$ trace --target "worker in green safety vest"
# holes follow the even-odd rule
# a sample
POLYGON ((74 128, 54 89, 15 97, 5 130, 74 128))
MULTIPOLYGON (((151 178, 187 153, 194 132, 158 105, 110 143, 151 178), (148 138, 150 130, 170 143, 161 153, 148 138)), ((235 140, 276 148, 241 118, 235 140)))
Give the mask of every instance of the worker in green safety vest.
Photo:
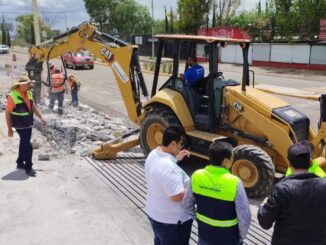
MULTIPOLYGON (((317 159, 313 159, 312 161, 311 159, 311 165, 308 169, 308 173, 313 173, 318 176, 324 178, 326 177, 326 174, 324 170, 320 167, 317 159)), ((310 151, 311 157, 312 158, 314 150, 314 145, 310 142, 306 140, 302 140, 304 141, 300 141, 299 144, 305 145, 309 147, 310 151)), ((286 170, 285 176, 287 177, 291 175, 292 175, 292 171, 291 167, 288 167, 287 172, 286 170)))
POLYGON ((194 172, 191 178, 191 183, 188 187, 184 198, 181 205, 190 214, 195 214, 198 224, 199 245, 228 244, 242 244, 250 225, 251 219, 249 204, 242 182, 238 177, 231 174, 228 169, 221 167, 229 165, 233 160, 233 151, 232 147, 229 143, 216 141, 211 144, 209 148, 209 158, 211 164, 194 172))
POLYGON ((33 165, 32 160, 33 150, 32 146, 31 141, 33 122, 33 116, 34 112, 40 119, 43 126, 46 123, 42 116, 42 115, 34 103, 33 96, 29 88, 31 83, 34 83, 26 76, 20 76, 14 83, 12 86, 11 91, 7 98, 6 116, 6 120, 8 129, 8 136, 13 138, 13 127, 18 134, 20 138, 19 150, 18 157, 16 161, 17 165, 17 169, 24 169, 28 176, 35 176, 36 174, 35 170, 33 170, 32 165, 33 165))

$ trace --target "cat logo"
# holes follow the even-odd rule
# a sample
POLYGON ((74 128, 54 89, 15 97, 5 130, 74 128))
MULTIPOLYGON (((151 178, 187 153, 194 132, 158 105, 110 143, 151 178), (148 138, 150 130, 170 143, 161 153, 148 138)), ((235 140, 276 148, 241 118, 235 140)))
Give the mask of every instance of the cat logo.
POLYGON ((114 61, 114 57, 113 53, 109 50, 105 48, 102 48, 101 52, 101 56, 102 54, 106 59, 107 61, 111 63, 112 62, 114 61))
POLYGON ((236 111, 241 112, 245 109, 244 108, 243 105, 236 101, 233 102, 233 107, 234 107, 236 111))

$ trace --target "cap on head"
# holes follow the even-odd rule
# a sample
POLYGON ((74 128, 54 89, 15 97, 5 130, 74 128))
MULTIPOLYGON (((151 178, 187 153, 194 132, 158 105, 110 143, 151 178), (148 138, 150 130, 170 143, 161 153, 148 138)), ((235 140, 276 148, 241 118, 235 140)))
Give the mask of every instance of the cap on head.
POLYGON ((309 146, 301 144, 297 143, 299 144, 294 144, 289 147, 288 152, 288 159, 290 163, 291 166, 296 169, 308 169, 310 165, 310 150, 309 146))
POLYGON ((55 68, 55 73, 60 73, 61 71, 62 70, 58 67, 55 68))

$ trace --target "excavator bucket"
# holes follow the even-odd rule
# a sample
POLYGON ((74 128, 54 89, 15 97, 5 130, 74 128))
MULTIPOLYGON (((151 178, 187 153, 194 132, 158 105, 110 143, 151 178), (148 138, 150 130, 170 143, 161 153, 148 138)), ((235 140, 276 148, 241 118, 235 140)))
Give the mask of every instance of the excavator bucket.
POLYGON ((128 132, 113 140, 112 141, 102 145, 100 148, 93 151, 92 155, 95 159, 100 160, 112 160, 117 158, 118 151, 119 152, 124 151, 132 148, 140 144, 139 137, 130 139, 125 141, 120 141, 134 134, 139 132, 139 129, 133 129, 135 130, 128 131, 128 132))

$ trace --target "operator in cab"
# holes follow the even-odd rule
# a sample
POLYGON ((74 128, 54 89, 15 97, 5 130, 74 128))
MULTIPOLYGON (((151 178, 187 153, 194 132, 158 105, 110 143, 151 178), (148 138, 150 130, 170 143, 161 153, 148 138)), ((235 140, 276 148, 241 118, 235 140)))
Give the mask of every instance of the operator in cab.
POLYGON ((186 70, 185 74, 181 74, 181 77, 184 79, 186 86, 191 87, 195 87, 197 86, 197 82, 201 79, 204 78, 205 72, 204 67, 198 64, 197 62, 197 58, 195 54, 188 56, 187 62, 189 66, 190 67, 186 70))

